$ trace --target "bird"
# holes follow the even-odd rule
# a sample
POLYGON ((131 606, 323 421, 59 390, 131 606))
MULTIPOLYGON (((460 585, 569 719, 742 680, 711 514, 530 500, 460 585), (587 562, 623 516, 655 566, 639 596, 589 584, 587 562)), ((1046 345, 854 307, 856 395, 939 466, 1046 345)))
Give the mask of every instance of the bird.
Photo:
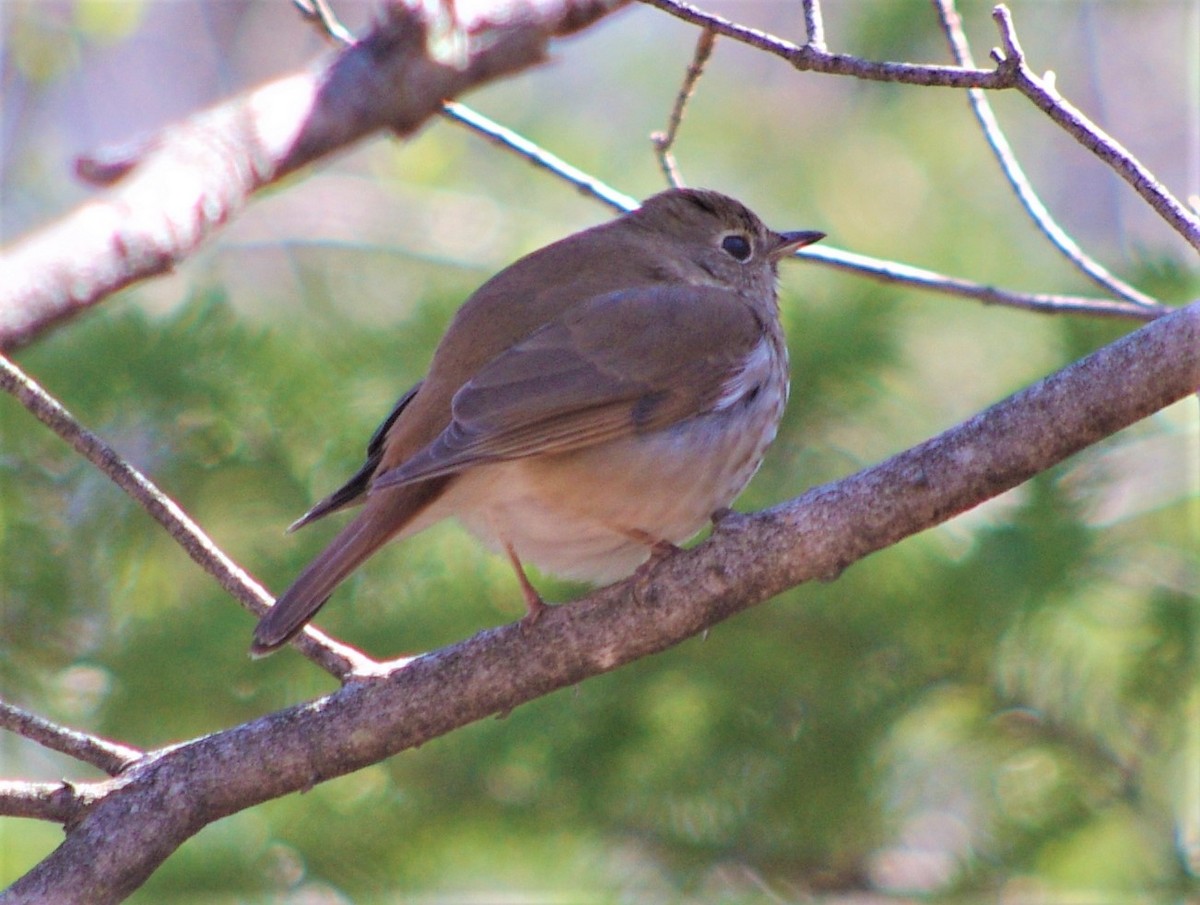
POLYGON ((601 584, 624 579, 649 560, 667 555, 730 505, 756 472, 781 420, 789 390, 788 354, 777 304, 778 261, 825 236, 819 231, 774 232, 740 201, 708 189, 674 188, 655 194, 629 213, 546 246, 520 259, 484 283, 460 307, 433 354, 427 375, 399 399, 367 444, 366 462, 348 481, 293 523, 290 532, 354 504, 363 508, 302 571, 261 618, 253 634, 251 653, 260 657, 279 648, 300 632, 347 577, 386 543, 408 537, 450 517, 513 565, 526 607, 525 624, 536 622, 545 604, 524 571, 528 563, 551 575, 601 584))

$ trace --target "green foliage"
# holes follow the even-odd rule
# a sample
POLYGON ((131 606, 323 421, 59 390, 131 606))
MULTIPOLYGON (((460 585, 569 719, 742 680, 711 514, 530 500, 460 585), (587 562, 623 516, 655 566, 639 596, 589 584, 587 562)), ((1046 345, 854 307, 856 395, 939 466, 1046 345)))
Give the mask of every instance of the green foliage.
MULTIPOLYGON (((835 582, 804 586, 674 649, 450 735, 385 763, 217 823, 189 842, 132 898, 136 902, 483 900, 788 902, 826 891, 1025 901, 1155 900, 1195 896, 1200 700, 1195 400, 1154 417, 971 513, 856 564, 835 582)), ((453 190, 489 193, 490 239, 457 255, 416 246, 287 248, 287 275, 261 264, 278 248, 220 249, 185 273, 186 299, 130 291, 20 353, 19 363, 194 516, 227 552, 273 589, 281 589, 336 530, 339 516, 290 536, 282 529, 359 465, 366 440, 396 398, 423 374, 432 348, 471 283, 526 249, 605 216, 526 166, 438 125, 413 143, 366 152, 372 184, 419 198, 403 212, 454 210, 453 190)), ((0 399, 0 696, 86 730, 148 748, 210 732, 331 690, 329 679, 290 652, 256 663, 244 656, 253 622, 142 512, 9 398, 0 399)), ((956 94, 856 86, 831 105, 800 93, 794 73, 763 79, 761 106, 748 103, 738 51, 722 42, 685 124, 684 170, 698 182, 736 192, 779 228, 824 227, 838 244, 1021 288, 1062 289, 1063 269, 1017 215, 956 94), (944 191, 946 174, 971 191, 944 191)), ((883 288, 790 262, 782 267, 782 306, 793 366, 792 401, 774 448, 739 507, 761 509, 898 452, 1125 332, 1127 324, 1044 318, 883 288)), ((641 136, 662 123, 695 34, 676 23, 650 38, 643 10, 617 28, 628 64, 607 75, 563 56, 554 76, 483 93, 520 126, 630 191, 659 187, 641 136), (621 118, 549 103, 573 78, 621 95, 621 118)), ((520 615, 520 595, 508 566, 447 524, 382 553, 341 589, 318 623, 381 657, 430 649, 520 615)), ((855 51, 885 58, 936 56, 925 5, 869 3, 847 41, 855 51)), ((58 840, 56 828, 0 821, 0 885, 20 875, 58 840)), ((3 776, 52 779, 82 771, 5 734, 0 739, 3 776)), ((1134 281, 1175 301, 1197 295, 1197 282, 1173 256, 1144 254, 1134 281)), ((409 231, 460 238, 481 225, 463 214, 409 231)), ((579 587, 544 580, 550 598, 567 600, 579 587)))
MULTIPOLYGON (((879 867, 916 857, 897 841, 949 820, 964 834, 962 889, 999 882, 1017 865, 1055 887, 1077 884, 1093 847, 1137 846, 1138 860, 1102 880, 1111 889, 1178 884, 1178 864, 1149 829, 1170 800, 1183 738, 1173 727, 1196 681, 1196 615, 1188 597, 1153 586, 1114 590, 1112 533, 1088 526, 1085 500, 1063 469, 1035 479, 997 516, 952 540, 929 534, 879 554, 830 585, 803 588, 673 651, 463 731, 382 765, 209 828, 154 877, 137 900, 197 901, 314 878, 368 902, 398 888, 585 891, 621 889, 632 862, 639 884, 698 895, 713 888, 723 864, 741 864, 772 883, 845 882, 868 869, 902 889, 924 881, 879 867)), ((278 587, 319 547, 321 535, 284 537, 278 529, 355 463, 375 421, 422 367, 421 353, 395 354, 407 335, 428 338, 454 301, 429 302, 392 331, 349 326, 331 340, 322 324, 297 319, 269 330, 245 326, 217 292, 206 292, 165 317, 118 305, 23 355, 21 362, 169 491, 242 561, 278 587)), ((243 656, 251 622, 134 507, 10 403, 0 407, 8 465, 4 472, 5 692, 55 716, 140 745, 157 745, 207 732, 326 689, 328 681, 287 653, 260 664, 243 656)), ((506 567, 449 525, 377 558, 336 600, 323 623, 381 654, 441 644, 516 614, 518 594, 506 567)), ((871 405, 870 390, 898 360, 888 310, 872 296, 809 316, 796 342, 798 398, 775 455, 749 496, 753 506, 781 499, 803 482, 793 468, 833 473, 845 463, 829 450, 788 455, 830 419, 871 405)), ((1157 529, 1120 529, 1120 559, 1137 560, 1135 545, 1172 543, 1171 507, 1142 517, 1167 521, 1157 529)))

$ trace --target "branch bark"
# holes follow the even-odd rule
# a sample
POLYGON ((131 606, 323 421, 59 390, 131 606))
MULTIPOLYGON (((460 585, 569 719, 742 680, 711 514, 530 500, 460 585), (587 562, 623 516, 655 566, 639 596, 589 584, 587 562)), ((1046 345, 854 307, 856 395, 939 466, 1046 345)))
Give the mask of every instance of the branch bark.
POLYGON ((80 788, 70 782, 44 783, 0 780, 0 815, 8 817, 19 817, 49 820, 71 826, 87 806, 98 800, 95 788, 89 787, 81 792, 80 788))
POLYGON ((110 775, 116 775, 143 756, 142 751, 113 741, 59 726, 43 718, 4 702, 0 702, 0 727, 30 739, 45 747, 67 755, 94 766, 110 775))
POLYGON ((80 174, 95 181, 121 180, 110 192, 14 246, 0 262, 0 350, 24 345, 47 329, 136 281, 168 271, 241 210, 253 192, 381 128, 409 136, 441 109, 442 102, 473 87, 542 62, 549 39, 573 33, 625 4, 626 0, 500 0, 484 9, 474 5, 474 18, 442 22, 437 14, 456 7, 390 1, 380 24, 363 40, 297 74, 269 83, 186 120, 109 157, 81 161, 80 174))
MULTIPOLYGON (((993 70, 972 69, 964 67, 867 60, 847 54, 829 52, 822 41, 799 45, 760 30, 741 25, 725 18, 708 12, 682 0, 640 0, 645 3, 690 23, 784 59, 799 70, 850 76, 873 81, 892 82, 924 86, 1000 89, 1014 87, 1014 74, 1011 66, 1002 65, 993 70)), ((814 21, 811 16, 806 18, 808 27, 812 28, 814 21)))
POLYGON ((467 641, 417 658, 379 678, 355 681, 330 695, 234 728, 149 754, 115 778, 83 790, 95 799, 58 849, 0 898, 5 903, 110 903, 130 894, 183 842, 207 824, 245 808, 350 772, 470 723, 670 647, 788 588, 812 579, 828 580, 867 555, 967 510, 1065 459, 1083 448, 1200 389, 1200 302, 1163 317, 938 436, 882 463, 755 516, 731 516, 720 523, 709 542, 661 561, 653 570, 564 606, 552 608, 529 630, 516 623, 480 633, 467 641))

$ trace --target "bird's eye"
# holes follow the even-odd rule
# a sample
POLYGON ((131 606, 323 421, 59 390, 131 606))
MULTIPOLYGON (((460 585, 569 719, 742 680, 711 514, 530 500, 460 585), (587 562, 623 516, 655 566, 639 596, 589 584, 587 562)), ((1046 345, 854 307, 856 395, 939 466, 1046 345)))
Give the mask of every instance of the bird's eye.
POLYGON ((722 240, 721 245, 722 249, 731 256, 740 262, 746 262, 750 257, 753 250, 749 241, 745 236, 738 234, 732 234, 727 236, 722 240))

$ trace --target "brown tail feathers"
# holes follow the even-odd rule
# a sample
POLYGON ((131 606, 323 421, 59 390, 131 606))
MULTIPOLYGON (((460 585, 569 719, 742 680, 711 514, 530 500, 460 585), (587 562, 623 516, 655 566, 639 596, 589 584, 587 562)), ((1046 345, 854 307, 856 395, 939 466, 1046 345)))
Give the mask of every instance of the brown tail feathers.
MULTIPOLYGON (((367 505, 301 573, 261 619, 254 632, 250 653, 256 657, 271 653, 295 636, 315 615, 340 583, 377 550, 406 527, 414 517, 439 496, 446 483, 446 479, 436 479, 381 493, 393 497, 383 505, 367 505), (397 495, 403 495, 403 504, 398 505, 397 495)), ((385 503, 382 499, 375 498, 374 503, 385 503)))

